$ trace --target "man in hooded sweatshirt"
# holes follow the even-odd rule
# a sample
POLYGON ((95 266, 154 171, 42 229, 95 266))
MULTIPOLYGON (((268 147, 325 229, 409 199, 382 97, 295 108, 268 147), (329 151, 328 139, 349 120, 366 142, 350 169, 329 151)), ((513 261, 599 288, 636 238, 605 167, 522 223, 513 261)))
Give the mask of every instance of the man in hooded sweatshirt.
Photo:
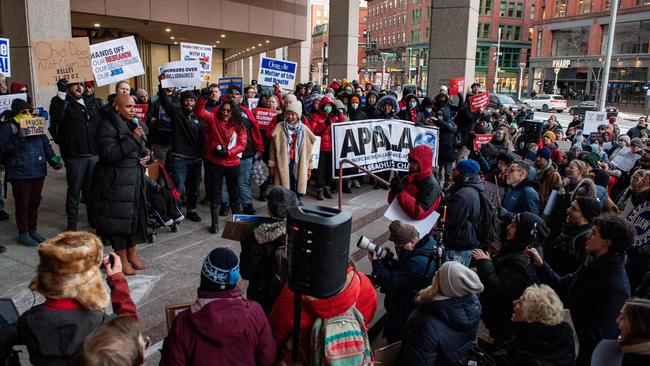
POLYGON ((162 348, 162 356, 160 364, 164 366, 179 365, 272 365, 276 360, 276 344, 268 321, 261 306, 257 303, 244 299, 236 286, 240 278, 239 269, 239 258, 228 248, 221 247, 211 251, 203 262, 198 297, 191 307, 177 315, 162 348))

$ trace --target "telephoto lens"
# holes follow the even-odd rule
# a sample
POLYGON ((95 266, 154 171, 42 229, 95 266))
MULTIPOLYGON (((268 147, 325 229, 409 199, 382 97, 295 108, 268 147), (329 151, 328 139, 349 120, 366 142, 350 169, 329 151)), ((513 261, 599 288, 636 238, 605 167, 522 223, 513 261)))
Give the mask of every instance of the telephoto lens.
POLYGON ((393 253, 381 246, 379 246, 372 242, 368 237, 362 236, 359 240, 357 244, 357 248, 368 250, 369 252, 373 252, 377 254, 378 259, 382 259, 388 256, 392 259, 392 254, 393 253))

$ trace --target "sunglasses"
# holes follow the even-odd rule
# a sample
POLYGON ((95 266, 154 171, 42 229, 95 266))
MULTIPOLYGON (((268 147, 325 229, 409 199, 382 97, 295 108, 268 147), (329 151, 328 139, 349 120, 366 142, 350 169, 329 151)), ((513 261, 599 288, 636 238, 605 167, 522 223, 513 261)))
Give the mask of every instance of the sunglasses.
POLYGON ((236 91, 232 91, 232 92, 231 94, 235 96, 241 95, 241 93, 236 91))
POLYGON ((223 109, 222 107, 221 111, 225 114, 229 114, 233 112, 232 111, 231 109, 223 109))

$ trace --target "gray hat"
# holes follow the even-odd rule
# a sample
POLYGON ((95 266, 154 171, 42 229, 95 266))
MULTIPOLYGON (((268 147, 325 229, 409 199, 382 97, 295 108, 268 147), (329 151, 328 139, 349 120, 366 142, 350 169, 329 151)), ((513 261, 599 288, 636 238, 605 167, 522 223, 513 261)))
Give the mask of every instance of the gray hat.
POLYGON ((639 138, 633 138, 630 142, 630 146, 635 146, 643 149, 644 145, 643 141, 639 138))
POLYGON ((471 294, 481 293, 484 288, 478 276, 475 272, 458 262, 452 261, 447 261, 441 266, 438 273, 439 277, 440 291, 444 296, 451 297, 462 297, 471 294))

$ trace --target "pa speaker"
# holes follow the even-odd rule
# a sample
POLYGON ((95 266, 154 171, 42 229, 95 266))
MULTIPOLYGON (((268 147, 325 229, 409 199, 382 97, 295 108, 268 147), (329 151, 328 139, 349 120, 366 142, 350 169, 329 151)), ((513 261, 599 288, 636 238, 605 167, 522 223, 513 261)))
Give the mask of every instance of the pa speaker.
POLYGON ((348 212, 328 207, 307 205, 288 208, 287 226, 288 260, 289 268, 288 281, 290 289, 312 297, 323 298, 331 297, 340 291, 344 286, 349 262, 349 246, 352 216, 348 212))
POLYGON ((523 128, 523 134, 525 137, 525 143, 538 143, 541 137, 543 128, 543 122, 540 122, 532 120, 525 120, 520 123, 523 128))

